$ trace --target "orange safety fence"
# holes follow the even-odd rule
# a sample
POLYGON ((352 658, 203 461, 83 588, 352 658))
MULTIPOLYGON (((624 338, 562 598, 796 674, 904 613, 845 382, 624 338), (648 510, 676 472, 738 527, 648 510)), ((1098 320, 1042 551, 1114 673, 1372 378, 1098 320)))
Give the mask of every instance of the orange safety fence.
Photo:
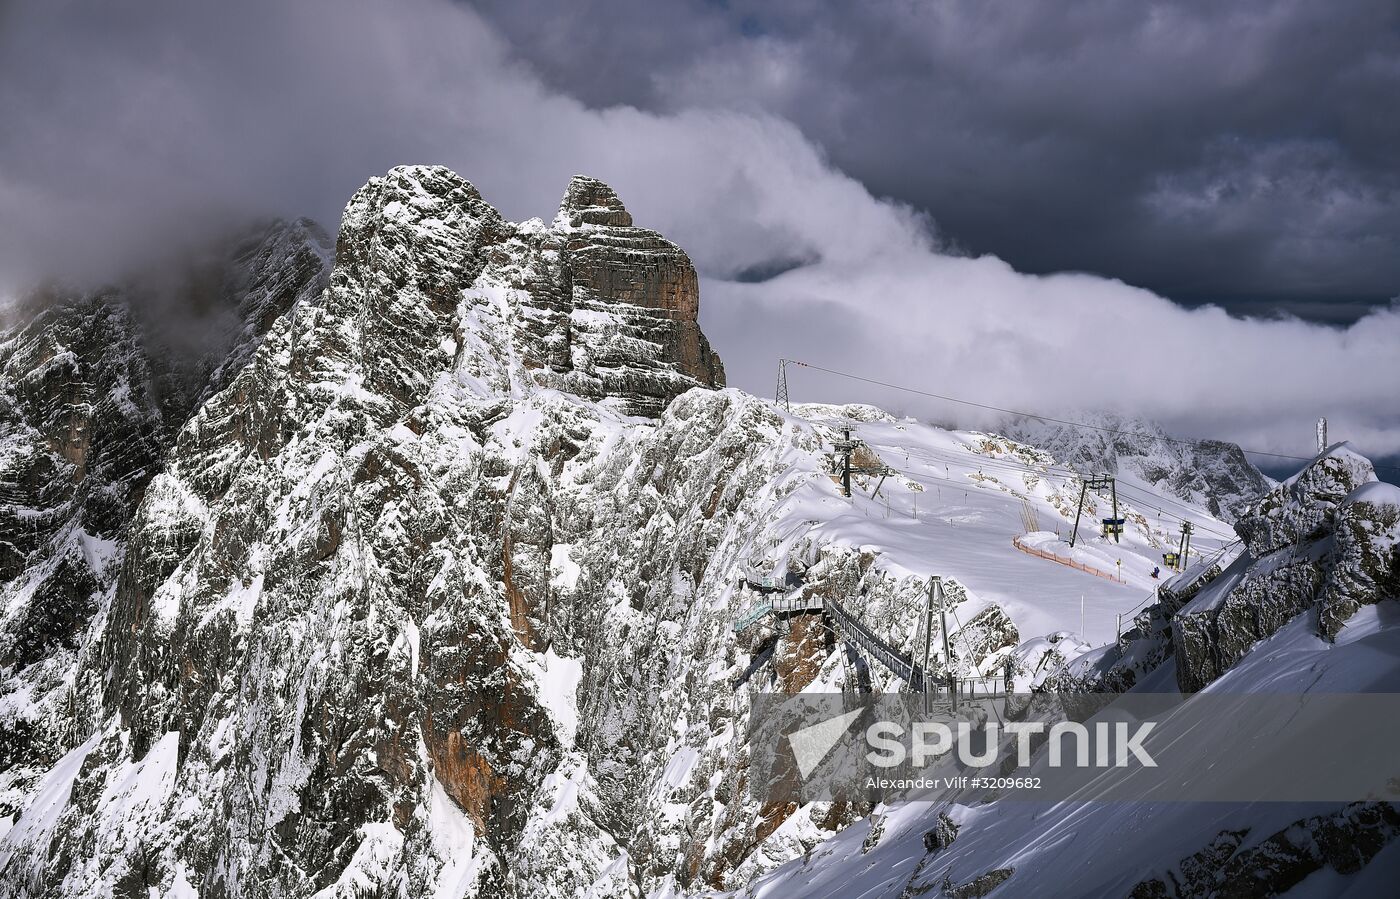
POLYGON ((1021 541, 1019 536, 1014 536, 1013 545, 1019 550, 1028 554, 1052 561, 1095 576, 1120 584, 1126 584, 1125 580, 1117 576, 1073 560, 1048 552, 1024 545, 1021 541))

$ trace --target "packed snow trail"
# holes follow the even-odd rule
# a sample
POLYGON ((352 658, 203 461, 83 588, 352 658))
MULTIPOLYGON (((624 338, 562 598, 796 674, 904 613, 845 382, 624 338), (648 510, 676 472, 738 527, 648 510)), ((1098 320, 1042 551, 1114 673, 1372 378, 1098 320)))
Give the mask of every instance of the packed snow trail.
MULTIPOLYGON (((1053 459, 1032 449, 979 432, 950 431, 909 420, 898 420, 870 407, 796 406, 791 416, 833 438, 844 426, 897 475, 886 478, 878 497, 869 495, 877 479, 857 475, 852 497, 842 497, 833 479, 811 478, 782 503, 768 533, 788 533, 808 521, 805 537, 815 542, 841 544, 877 551, 882 569, 894 576, 910 575, 923 579, 936 574, 965 586, 971 600, 955 610, 963 622, 994 603, 1010 614, 1023 639, 1065 631, 1081 631, 1086 642, 1100 644, 1113 640, 1119 616, 1139 607, 1159 582, 1150 576, 1161 564, 1161 552, 1176 549, 1178 517, 1196 526, 1193 550, 1207 555, 1233 539, 1230 526, 1201 510, 1173 502, 1176 514, 1163 519, 1158 506, 1148 507, 1120 496, 1120 516, 1129 519, 1120 544, 1084 532, 1073 551, 1063 544, 1056 551, 1086 565, 1122 575, 1122 586, 1018 551, 1011 540, 1025 532, 1021 509, 1030 504, 1045 529, 1068 535, 1079 494, 1079 477, 1061 471, 1053 459)), ((1092 495, 1084 516, 1095 521, 1107 514, 1105 499, 1092 495)), ((913 621, 884 623, 871 628, 880 634, 913 627, 913 621)), ((862 609, 854 605, 849 611, 861 618, 862 609)))
MULTIPOLYGON (((876 807, 871 814, 770 875, 747 882, 744 899, 800 895, 812 897, 1011 894, 1098 895, 1213 895, 1227 893, 1366 896, 1384 894, 1400 870, 1400 811, 1382 788, 1365 801, 1303 802, 1276 796, 1269 801, 1098 801, 1102 784, 1096 782, 1063 801, 894 801, 876 807)), ((1369 463, 1339 445, 1266 497, 1239 524, 1243 554, 1180 607, 1166 594, 1156 614, 1169 616, 1168 630, 1145 626, 1131 639, 1130 648, 1164 650, 1128 687, 1130 693, 1176 693, 1203 650, 1229 653, 1198 689, 1201 695, 1163 719, 1161 737, 1184 754, 1173 762, 1174 778, 1208 771, 1225 783, 1243 782, 1274 764, 1327 765, 1329 756, 1289 754, 1290 741, 1253 738, 1275 733, 1281 718, 1261 705, 1234 715, 1193 715, 1211 708, 1190 705, 1206 696, 1306 695, 1323 703, 1333 694, 1394 693, 1400 689, 1400 611, 1390 573, 1400 559, 1400 488, 1375 482, 1369 463), (1288 566, 1301 567, 1299 603, 1289 605, 1287 583, 1273 577, 1288 566), (1214 637, 1202 638, 1198 630, 1207 611, 1230 606, 1237 616, 1214 619, 1214 637), (1339 629, 1323 631, 1331 614, 1339 629)), ((1203 578, 1237 546, 1228 543, 1175 577, 1168 589, 1174 593, 1203 578)), ((1065 671, 1090 679, 1113 648, 1105 645, 1065 665, 1065 671)))

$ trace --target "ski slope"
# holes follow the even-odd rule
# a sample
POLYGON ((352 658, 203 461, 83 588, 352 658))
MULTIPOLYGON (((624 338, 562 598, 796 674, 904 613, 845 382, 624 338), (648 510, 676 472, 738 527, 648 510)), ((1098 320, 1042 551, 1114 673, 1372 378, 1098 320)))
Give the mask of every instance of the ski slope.
MULTIPOLYGON (((795 860, 733 896, 737 899, 776 899, 795 895, 813 899, 872 899, 934 892, 936 882, 964 884, 992 870, 1013 870, 1006 895, 1126 896, 1141 879, 1164 873, 1226 831, 1246 832, 1239 848, 1246 851, 1305 817, 1337 813, 1346 803, 1255 802, 1185 803, 1094 802, 1090 787, 1082 798, 1061 802, 1005 801, 963 805, 912 801, 889 803, 827 841, 809 858, 795 860), (953 844, 929 858, 924 835, 937 825, 942 812, 960 827, 953 844)), ((1400 692, 1400 610, 1391 602, 1360 609, 1334 645, 1315 634, 1306 614, 1289 623, 1206 689, 1206 693, 1400 692)), ((1289 895, 1359 897, 1393 894, 1396 875, 1400 875, 1400 842, 1393 842, 1358 872, 1344 875, 1326 867, 1309 874, 1289 895)), ((1191 732, 1203 766, 1224 768, 1224 776, 1268 763, 1255 754, 1228 751, 1238 722, 1220 719, 1212 732, 1191 732)))
MULTIPOLYGON (((968 590, 969 599, 955 610, 962 622, 992 603, 1001 606, 1015 622, 1022 641, 1063 631, 1077 634, 1089 645, 1113 641, 1118 619, 1149 602, 1157 582, 1150 577, 1163 552, 1177 549, 1181 521, 1193 524, 1192 559, 1212 554, 1235 541, 1231 527, 1204 510, 1158 494, 1136 479, 1124 478, 1118 495, 1119 516, 1128 520, 1120 543, 1100 535, 1100 519, 1110 516, 1109 496, 1090 492, 1074 550, 1068 544, 1082 481, 1044 452, 981 432, 947 430, 908 419, 898 420, 871 407, 804 405, 793 407, 794 423, 814 427, 830 443, 845 428, 894 473, 883 479, 873 474, 855 475, 850 499, 841 496, 837 479, 820 472, 806 480, 781 503, 767 532, 785 536, 767 563, 778 573, 787 551, 799 537, 825 544, 843 544, 878 554, 877 565, 894 577, 951 577, 968 590), (1018 550, 1012 539, 1027 534, 1027 511, 1036 527, 1028 541, 1042 549, 1123 578, 1122 585, 1018 550)), ((858 463, 876 464, 869 454, 858 452, 858 463)))
MULTIPOLYGON (((1392 800, 1395 784, 1349 792, 1341 800, 1305 801, 1278 780, 1262 793, 1270 801, 1201 800, 1172 792, 1177 785, 1206 790, 1258 781, 1259 772, 1353 769, 1379 781, 1389 775, 1386 738, 1359 728, 1353 742, 1375 753, 1302 750, 1285 733, 1293 717, 1254 697, 1378 693, 1400 693, 1400 613, 1392 588, 1374 578, 1394 564, 1400 490, 1372 480, 1371 466, 1338 444, 1284 486, 1310 484, 1302 495, 1269 496, 1259 505, 1281 518, 1334 505, 1335 523, 1299 525, 1308 536, 1261 543, 1248 521, 1240 526, 1263 556, 1244 555, 1176 613, 1178 619, 1221 600, 1241 578, 1266 576, 1284 564, 1325 554, 1327 562, 1312 573, 1359 603, 1332 640, 1319 631, 1316 609, 1293 612, 1207 683, 1197 696, 1161 716, 1153 741, 1173 754, 1162 782, 1126 769, 1104 771, 1062 801, 958 795, 941 802, 906 797, 878 806, 871 814, 729 896, 751 899, 800 895, 817 899, 927 895, 1234 895, 1363 896, 1391 894, 1400 865, 1400 816, 1392 800), (1148 790, 1140 802, 1111 798, 1110 786, 1136 777, 1148 790), (1233 694, 1249 698, 1225 714, 1213 702, 1233 694)), ((1176 693, 1178 650, 1135 684, 1129 693, 1176 693)), ((1141 557, 1155 538, 1150 516, 1129 530, 1123 550, 1141 557)), ((1214 524, 1184 507, 1152 506, 1150 513, 1177 514, 1218 538, 1214 524)), ((1055 509, 1062 509, 1052 478, 1025 486, 1055 509)), ((946 433, 975 456, 993 449, 977 434, 946 433)), ((1094 599, 1106 606, 1127 589, 1100 581, 1094 599)), ((983 598, 996 595, 998 576, 972 580, 983 598)), ((994 498, 969 489, 963 503, 989 506, 994 498)), ((1049 764, 1042 754, 1026 772, 1035 775, 1049 764)), ((1033 631, 1022 635, 1022 651, 1038 643, 1033 631)), ((1023 600, 1005 605, 1027 621, 1023 600)), ((1206 568, 1205 561, 1194 561, 1185 578, 1206 568)), ((880 428, 868 428, 869 439, 879 447, 880 428)), ((1312 778, 1295 774, 1280 775, 1300 784, 1312 778)), ((1096 555, 1110 548, 1099 541, 1089 548, 1096 555)), ((1335 739, 1352 739, 1334 722, 1335 739)), ((1362 726, 1390 720, 1374 714, 1362 726)))

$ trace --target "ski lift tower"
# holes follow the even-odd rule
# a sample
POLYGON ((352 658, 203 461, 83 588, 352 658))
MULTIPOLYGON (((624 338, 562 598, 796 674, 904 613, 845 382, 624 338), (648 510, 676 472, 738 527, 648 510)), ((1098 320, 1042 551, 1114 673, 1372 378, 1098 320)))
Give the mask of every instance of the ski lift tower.
POLYGON ((1080 496, 1070 543, 1071 548, 1076 544, 1078 528, 1088 490, 1109 490, 1111 494, 1112 510, 1112 517, 1102 520, 1104 537, 1112 536, 1117 543, 1123 531, 1124 519, 1119 517, 1116 495, 1116 482, 1113 476, 1098 476, 1096 477, 1086 477, 1082 482, 1080 496))
POLYGON ((842 427, 842 438, 833 442, 835 450, 839 458, 841 467, 841 489, 842 495, 849 498, 851 494, 852 456, 855 449, 863 443, 859 439, 851 438, 851 427, 842 427))
POLYGON ((1192 523, 1188 521, 1184 521, 1181 526, 1181 537, 1178 556, 1183 571, 1189 564, 1189 558, 1191 538, 1194 529, 1192 523))
POLYGON ((791 412, 786 371, 786 368, 790 360, 784 358, 780 358, 779 363, 776 393, 776 403, 783 407, 784 411, 791 412))

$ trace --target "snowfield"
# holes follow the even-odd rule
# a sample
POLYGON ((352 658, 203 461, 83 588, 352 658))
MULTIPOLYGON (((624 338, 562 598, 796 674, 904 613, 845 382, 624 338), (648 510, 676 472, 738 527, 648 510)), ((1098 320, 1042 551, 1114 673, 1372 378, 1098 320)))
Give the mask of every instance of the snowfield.
MULTIPOLYGON (((925 579, 935 574, 956 580, 968 593, 955 612, 965 622, 992 603, 1006 610, 1023 640, 1066 632, 1092 644, 1112 642, 1120 619, 1151 601, 1155 587, 1174 572, 1163 567, 1162 553, 1177 550, 1182 521, 1193 524, 1192 560, 1211 556, 1237 540, 1229 525, 1174 498, 1159 496, 1128 479, 1119 495, 1119 516, 1128 520, 1120 543, 1101 535, 1101 519, 1112 515, 1107 491, 1089 492, 1075 548, 1069 546, 1082 480, 1045 453, 992 434, 949 431, 911 420, 898 420, 871 407, 828 407, 799 405, 786 420, 823 441, 826 451, 785 457, 796 487, 763 524, 763 535, 778 535, 773 547, 756 552, 749 566, 779 575, 785 571, 785 556, 799 540, 874 552, 877 566, 891 578, 925 579), (826 466, 836 464, 830 443, 846 427, 893 473, 882 481, 878 475, 857 475, 851 499, 841 497, 826 466), (1122 585, 1018 551, 1011 541, 1027 533, 1027 510, 1038 525, 1026 544, 1123 578, 1122 585)), ((914 619, 882 622, 891 634, 911 632, 914 619)))

